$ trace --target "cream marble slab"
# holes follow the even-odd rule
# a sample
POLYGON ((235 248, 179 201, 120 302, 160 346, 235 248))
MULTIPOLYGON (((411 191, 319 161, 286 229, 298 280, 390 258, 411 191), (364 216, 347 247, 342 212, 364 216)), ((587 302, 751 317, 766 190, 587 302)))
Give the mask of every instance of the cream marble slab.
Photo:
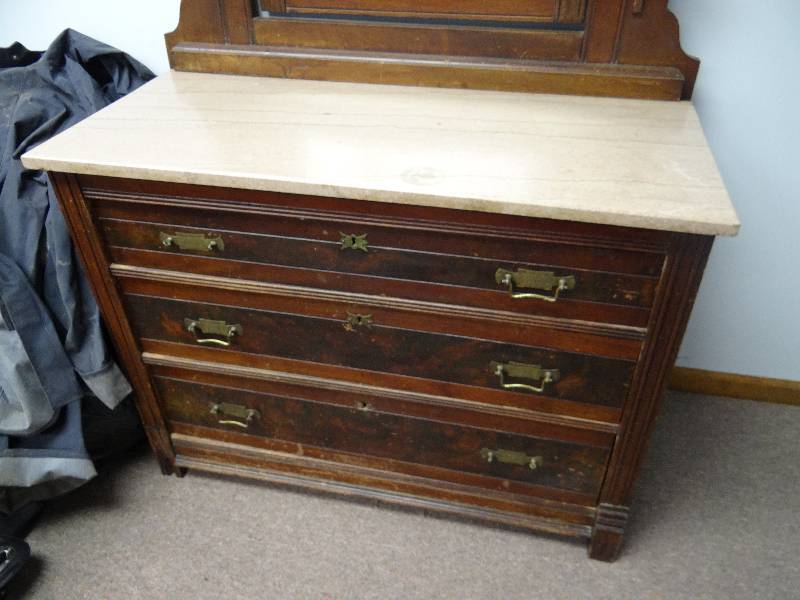
POLYGON ((690 103, 629 100, 372 85, 170 72, 22 156, 26 168, 402 203, 716 235, 735 235, 740 225, 707 144, 694 108, 690 103))

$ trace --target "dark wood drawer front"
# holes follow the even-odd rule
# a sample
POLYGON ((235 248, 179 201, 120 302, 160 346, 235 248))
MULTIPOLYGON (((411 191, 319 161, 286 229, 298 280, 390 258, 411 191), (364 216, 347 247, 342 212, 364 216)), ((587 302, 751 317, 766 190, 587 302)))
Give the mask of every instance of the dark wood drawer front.
POLYGON ((476 235, 433 224, 402 227, 306 214, 300 218, 285 214, 247 215, 219 210, 188 210, 178 207, 103 202, 97 205, 101 228, 113 262, 124 264, 327 289, 404 298, 638 327, 645 327, 663 263, 662 254, 517 238, 523 231, 476 235), (517 274, 526 271, 553 273, 555 279, 568 278, 570 288, 560 291, 557 301, 527 297, 515 298, 497 270, 515 274, 513 294, 556 295, 556 283, 530 288, 517 274), (188 242, 182 243, 180 237, 188 234, 188 242), (214 242, 211 249, 203 241, 214 242))
MULTIPOLYGON (((218 352, 255 354, 344 367, 352 369, 486 388, 497 392, 523 405, 530 396, 542 396, 608 407, 620 407, 624 400, 635 362, 508 343, 387 326, 362 318, 362 322, 353 319, 346 305, 333 310, 330 318, 170 299, 129 293, 126 298, 134 331, 140 338, 192 345, 198 345, 198 338, 215 337, 214 333, 187 330, 187 320, 205 319, 239 326, 241 331, 220 341, 228 345, 218 352), (554 384, 523 375, 518 377, 513 368, 504 372, 501 380, 496 363, 504 365, 512 362, 539 366, 547 370, 559 370, 554 384), (535 395, 527 387, 503 388, 504 384, 525 384, 545 389, 535 395)), ((222 345, 211 340, 209 348, 222 345)))
POLYGON ((236 389, 156 375, 154 380, 169 420, 174 422, 191 424, 269 439, 285 444, 277 447, 283 451, 301 453, 324 449, 332 452, 325 457, 333 460, 358 461, 358 457, 364 456, 387 461, 373 464, 387 470, 402 469, 403 462, 422 466, 417 474, 505 491, 536 495, 539 488, 549 488, 581 495, 587 504, 597 495, 609 453, 609 445, 599 447, 580 443, 503 432, 382 412, 369 405, 349 407, 243 389, 236 389))

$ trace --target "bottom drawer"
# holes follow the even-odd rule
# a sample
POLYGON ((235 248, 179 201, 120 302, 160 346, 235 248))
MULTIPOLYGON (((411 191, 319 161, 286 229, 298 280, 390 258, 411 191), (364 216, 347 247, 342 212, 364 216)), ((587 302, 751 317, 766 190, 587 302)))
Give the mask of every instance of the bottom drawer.
POLYGON ((383 397, 376 392, 348 391, 340 385, 331 389, 258 381, 162 367, 154 369, 154 381, 168 420, 173 424, 184 424, 226 432, 227 440, 264 447, 281 452, 421 477, 508 494, 535 496, 590 506, 596 501, 610 451, 612 435, 603 433, 457 410, 449 411, 383 397))

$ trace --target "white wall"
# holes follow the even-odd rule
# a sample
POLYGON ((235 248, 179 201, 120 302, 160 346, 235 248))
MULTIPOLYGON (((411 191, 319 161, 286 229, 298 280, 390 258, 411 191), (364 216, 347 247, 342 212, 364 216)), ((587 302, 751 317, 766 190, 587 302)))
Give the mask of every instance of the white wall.
POLYGON ((671 7, 680 19, 683 49, 703 60, 693 98, 713 152, 743 224, 739 237, 717 240, 678 361, 680 365, 745 374, 800 380, 800 37, 796 31, 800 21, 800 3, 796 0, 772 0, 766 3, 749 0, 671 0, 671 7))
MULTIPOLYGON (((694 100, 723 176, 744 224, 739 238, 717 240, 680 356, 678 364, 706 369, 800 380, 800 139, 800 37, 795 33, 800 20, 800 3, 796 0, 771 0, 768 10, 751 0, 672 0, 671 5, 681 20, 683 47, 703 60, 694 100)), ((159 74, 168 69, 162 34, 176 28, 179 0, 139 0, 135 3, 109 0, 0 0, 0 46, 19 40, 32 49, 43 49, 60 30, 70 27, 129 52, 159 74)))
POLYGON ((163 35, 177 28, 180 0, 81 0, 76 2, 65 0, 0 0, 0 46, 7 46, 17 40, 32 50, 43 50, 64 29, 71 28, 127 52, 158 74, 169 69, 163 35))

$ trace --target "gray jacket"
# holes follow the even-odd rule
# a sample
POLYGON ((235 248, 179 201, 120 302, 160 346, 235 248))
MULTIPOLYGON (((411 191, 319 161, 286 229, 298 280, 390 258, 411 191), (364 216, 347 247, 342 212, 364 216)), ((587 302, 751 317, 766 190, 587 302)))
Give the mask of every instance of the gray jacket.
POLYGON ((81 398, 88 393, 94 394, 111 409, 130 393, 130 386, 115 363, 105 341, 98 308, 72 246, 66 224, 45 173, 23 169, 19 157, 28 150, 138 87, 153 76, 146 68, 119 51, 68 29, 43 53, 29 52, 18 44, 0 51, 0 511, 9 511, 30 500, 48 497, 75 487, 96 473, 84 449, 81 427, 81 398))

